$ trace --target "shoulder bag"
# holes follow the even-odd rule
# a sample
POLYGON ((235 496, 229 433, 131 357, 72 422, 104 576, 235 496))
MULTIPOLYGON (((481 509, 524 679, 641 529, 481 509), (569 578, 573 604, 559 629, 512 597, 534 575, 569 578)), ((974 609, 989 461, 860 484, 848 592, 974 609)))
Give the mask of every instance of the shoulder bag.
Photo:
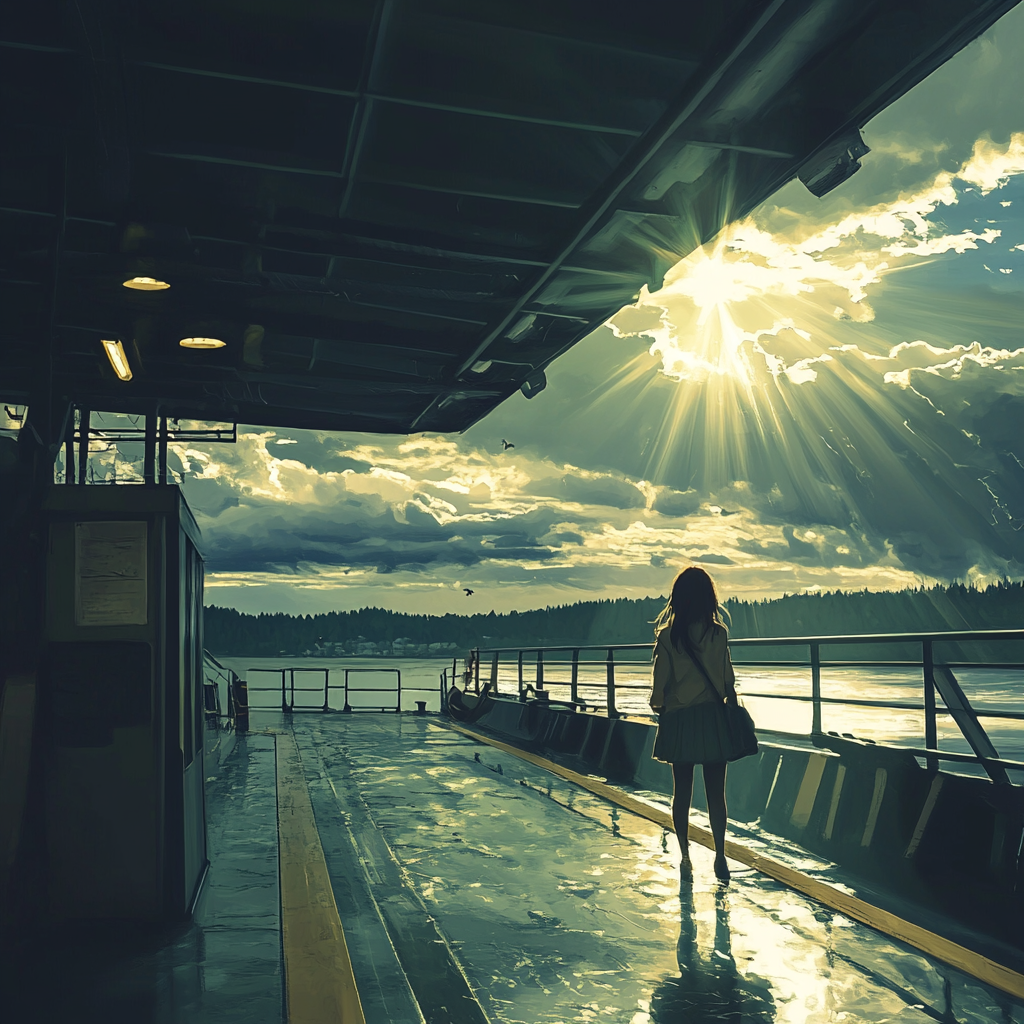
POLYGON ((748 711, 736 700, 728 702, 723 699, 713 684, 707 671, 696 653, 687 650, 691 659, 703 675, 705 683, 710 691, 724 727, 726 760, 730 762, 758 753, 758 745, 753 720, 748 711))

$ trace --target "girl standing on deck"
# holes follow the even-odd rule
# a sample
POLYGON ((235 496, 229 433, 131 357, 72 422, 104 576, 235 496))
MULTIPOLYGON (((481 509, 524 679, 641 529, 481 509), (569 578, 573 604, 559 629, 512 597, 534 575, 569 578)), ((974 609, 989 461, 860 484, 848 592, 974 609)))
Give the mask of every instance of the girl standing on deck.
POLYGON ((674 788, 672 806, 673 822, 682 853, 682 866, 689 869, 688 822, 695 764, 701 764, 716 855, 714 865, 715 875, 724 882, 730 879, 724 850, 727 813, 725 793, 727 736, 723 735, 722 717, 714 702, 736 701, 735 677, 729 654, 726 629, 719 617, 717 596, 712 578, 700 567, 689 567, 678 574, 673 584, 670 599, 656 621, 651 707, 659 716, 653 758, 672 764, 674 788))

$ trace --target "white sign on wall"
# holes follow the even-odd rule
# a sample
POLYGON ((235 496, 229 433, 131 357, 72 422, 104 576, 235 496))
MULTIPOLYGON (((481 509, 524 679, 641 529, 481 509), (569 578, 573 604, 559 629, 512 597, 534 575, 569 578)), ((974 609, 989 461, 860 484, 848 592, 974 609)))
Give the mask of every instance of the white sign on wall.
POLYGON ((145 625, 148 620, 147 595, 147 522, 112 521, 75 523, 75 621, 78 626, 122 625, 145 625))

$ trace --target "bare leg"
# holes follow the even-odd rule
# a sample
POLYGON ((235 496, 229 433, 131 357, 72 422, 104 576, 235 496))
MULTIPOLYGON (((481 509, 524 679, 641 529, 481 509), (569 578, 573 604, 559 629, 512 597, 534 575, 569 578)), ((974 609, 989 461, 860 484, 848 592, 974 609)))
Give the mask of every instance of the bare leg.
POLYGON ((693 783, 693 764, 674 764, 672 765, 673 773, 673 788, 672 811, 673 824, 684 860, 689 860, 688 843, 688 821, 693 783))
POLYGON ((716 852, 715 865, 715 875, 724 881, 728 880, 729 873, 725 856, 725 836, 727 821, 727 810, 725 790, 727 763, 703 764, 703 773, 709 818, 716 852))

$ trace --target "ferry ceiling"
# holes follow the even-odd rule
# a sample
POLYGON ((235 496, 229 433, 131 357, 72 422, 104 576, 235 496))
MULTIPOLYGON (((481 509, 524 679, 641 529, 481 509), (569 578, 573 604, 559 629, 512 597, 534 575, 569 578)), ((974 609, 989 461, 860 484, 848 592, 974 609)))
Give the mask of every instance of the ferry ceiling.
POLYGON ((136 4, 81 1, 6 5, 0 21, 4 153, 0 189, 0 399, 30 407, 31 439, 54 457, 74 407, 289 427, 397 433, 464 430, 520 388, 529 397, 544 387, 546 366, 648 286, 655 290, 668 268, 796 176, 820 196, 858 170, 862 125, 1015 6, 1013 1, 823 0, 624 4, 522 0, 397 0, 306 2, 136 4))

